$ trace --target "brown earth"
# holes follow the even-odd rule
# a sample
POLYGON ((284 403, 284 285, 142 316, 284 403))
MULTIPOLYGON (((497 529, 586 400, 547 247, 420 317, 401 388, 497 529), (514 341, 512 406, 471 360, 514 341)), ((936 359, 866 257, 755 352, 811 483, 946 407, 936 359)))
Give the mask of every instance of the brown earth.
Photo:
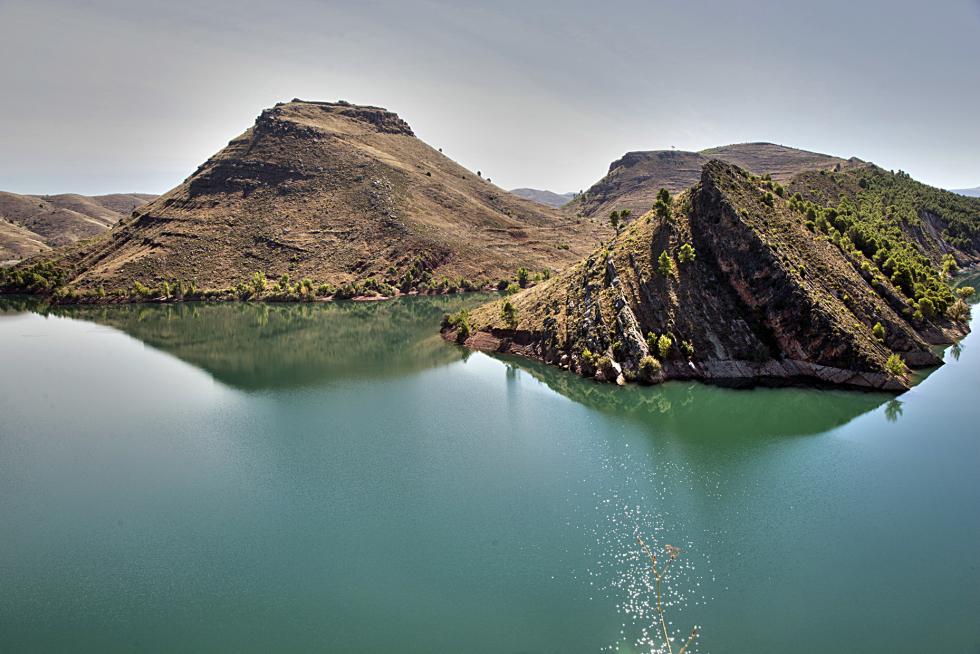
POLYGON ((25 195, 0 191, 0 261, 23 259, 59 246, 65 245, 100 234, 139 207, 154 199, 156 195, 138 194, 114 194, 98 196, 67 194, 45 196, 25 195))
POLYGON ((628 153, 611 164, 607 175, 578 198, 563 209, 575 215, 606 217, 611 211, 630 209, 637 218, 652 207, 660 188, 665 188, 673 194, 686 190, 699 181, 703 167, 712 159, 726 161, 759 175, 770 174, 774 179, 785 181, 802 172, 810 170, 828 170, 858 163, 857 159, 847 160, 836 157, 768 143, 748 143, 724 146, 698 152, 676 151, 641 151, 628 153))
POLYGON ((295 100, 264 111, 253 125, 212 157, 179 186, 146 205, 102 237, 58 252, 56 264, 68 269, 72 288, 131 288, 135 280, 151 286, 166 280, 194 280, 199 288, 229 288, 260 271, 273 278, 284 274, 336 285, 370 278, 396 280, 406 271, 424 269, 429 274, 474 280, 508 278, 521 266, 534 270, 558 269, 580 258, 595 246, 607 228, 516 197, 472 173, 415 137, 409 125, 383 108, 295 100))

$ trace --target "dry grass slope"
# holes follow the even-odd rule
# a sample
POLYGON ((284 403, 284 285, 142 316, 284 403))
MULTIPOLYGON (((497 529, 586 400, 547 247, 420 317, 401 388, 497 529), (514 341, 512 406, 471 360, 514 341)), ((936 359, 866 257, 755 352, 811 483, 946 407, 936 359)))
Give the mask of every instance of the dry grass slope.
POLYGON ((177 187, 143 207, 101 238, 59 252, 57 265, 68 268, 75 288, 127 288, 137 280, 151 286, 170 279, 194 280, 199 288, 229 288, 260 271, 273 278, 284 274, 336 285, 369 278, 394 280, 413 268, 424 268, 430 275, 472 279, 510 277, 517 268, 558 269, 586 254, 603 235, 603 228, 518 198, 484 180, 416 138, 406 123, 386 109, 337 103, 291 101, 263 112, 253 126, 228 144, 177 187))
POLYGON ((157 196, 144 194, 115 194, 99 196, 85 196, 74 194, 43 196, 24 195, 0 191, 0 261, 23 259, 59 246, 65 245, 103 233, 120 220, 157 196))

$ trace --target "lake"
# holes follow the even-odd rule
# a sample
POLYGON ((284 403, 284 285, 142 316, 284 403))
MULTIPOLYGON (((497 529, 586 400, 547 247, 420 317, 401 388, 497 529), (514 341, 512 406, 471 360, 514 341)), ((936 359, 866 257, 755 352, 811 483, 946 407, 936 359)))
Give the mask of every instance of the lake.
POLYGON ((980 346, 975 335, 945 352, 946 364, 902 396, 794 388, 735 391, 691 383, 619 389, 535 363, 473 353, 439 339, 441 314, 480 303, 479 295, 369 303, 142 305, 45 309, 27 301, 5 300, 0 322, 0 652, 400 652, 530 653, 640 651, 653 617, 638 534, 660 551, 667 543, 683 549, 671 577, 668 612, 679 634, 701 625, 700 653, 980 652, 980 346))

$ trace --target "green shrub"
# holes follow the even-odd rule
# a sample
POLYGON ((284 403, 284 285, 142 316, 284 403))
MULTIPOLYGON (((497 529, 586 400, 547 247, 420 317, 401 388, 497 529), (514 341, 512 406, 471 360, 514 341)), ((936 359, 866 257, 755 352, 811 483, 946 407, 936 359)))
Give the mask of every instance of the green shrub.
POLYGON ((524 267, 520 267, 517 271, 516 276, 517 282, 520 288, 526 288, 530 279, 530 271, 524 267))
POLYGON ((334 293, 334 299, 342 300, 345 299, 350 299, 358 295, 358 289, 353 283, 348 282, 341 285, 334 293))
POLYGON ((963 286, 955 289, 955 293, 957 297, 965 300, 973 296, 975 292, 974 287, 970 286, 963 286))
POLYGON ((685 340, 680 343, 680 347, 685 356, 689 358, 694 356, 695 351, 693 343, 689 340, 685 340))
POLYGON ((936 314, 936 310, 935 305, 931 299, 927 297, 924 297, 919 300, 917 304, 918 310, 922 317, 928 320, 930 320, 934 318, 936 314))
POLYGON ((135 280, 133 285, 133 289, 135 294, 140 297, 150 297, 153 293, 153 289, 142 284, 139 280, 135 280))
POLYGON ((958 322, 964 322, 970 317, 970 308, 963 299, 959 298, 947 309, 947 315, 949 319, 958 322))
POLYGON ((456 341, 462 343, 473 333, 471 327, 468 321, 469 316, 467 311, 464 309, 454 314, 445 314, 442 321, 442 326, 443 330, 456 330, 456 341))
POLYGON ((654 209, 658 217, 665 219, 669 219, 671 216, 671 199, 669 191, 664 188, 660 188, 654 205, 654 209))
POLYGON ((670 276, 675 272, 674 264, 672 259, 665 249, 663 250, 658 258, 658 271, 665 276, 670 276))
POLYGON ((660 359, 663 360, 667 358, 673 343, 672 339, 666 334, 662 334, 657 341, 657 350, 660 356, 660 359))
POLYGON ((696 260, 696 253, 693 247, 690 243, 685 243, 678 249, 678 261, 682 264, 696 260))
POLYGON ((944 275, 949 275, 957 270, 958 266, 955 259, 951 254, 947 253, 942 257, 941 264, 941 268, 944 275))
POLYGON ((608 355, 601 355, 595 362, 595 366, 597 370, 602 372, 607 382, 608 381, 615 381, 618 374, 613 366, 613 361, 608 355))
POLYGON ((904 361, 900 355, 894 353, 889 356, 885 364, 885 370, 891 375, 895 377, 903 377, 907 374, 908 369, 904 361))
POLYGON ((771 207, 774 206, 774 197, 771 191, 767 191, 764 195, 762 199, 765 204, 771 207))
POLYGON ((652 356, 648 355, 641 358, 639 363, 638 378, 642 383, 653 383, 662 371, 662 366, 659 360, 652 356))
POLYGON ((874 338, 881 342, 884 342, 886 334, 885 330, 883 326, 880 322, 876 322, 872 329, 872 334, 874 338))
POLYGON ((506 325, 511 329, 516 329, 517 325, 517 313, 515 308, 509 300, 506 300, 502 306, 501 315, 506 325))
POLYGON ((258 271, 253 274, 251 281, 252 292, 256 295, 260 295, 266 291, 267 287, 267 280, 264 272, 258 271))

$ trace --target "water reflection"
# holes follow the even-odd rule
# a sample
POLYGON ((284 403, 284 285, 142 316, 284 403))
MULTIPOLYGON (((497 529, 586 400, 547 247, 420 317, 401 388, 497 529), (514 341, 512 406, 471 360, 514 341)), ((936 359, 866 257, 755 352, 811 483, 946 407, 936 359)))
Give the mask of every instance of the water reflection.
POLYGON ((464 296, 409 297, 383 302, 347 302, 304 304, 271 304, 267 303, 76 306, 50 306, 31 299, 7 299, 0 301, 0 311, 15 312, 32 311, 39 314, 73 318, 113 327, 149 345, 204 370, 223 383, 248 391, 307 386, 347 379, 396 377, 459 361, 466 355, 464 349, 445 345, 437 331, 442 314, 486 302, 487 296, 469 295, 464 296))
MULTIPOLYGON (((890 394, 802 388, 760 388, 752 390, 734 390, 692 382, 671 382, 655 387, 632 385, 621 387, 597 383, 537 362, 520 360, 521 367, 553 390, 574 401, 606 414, 618 415, 643 424, 651 433, 672 434, 685 441, 722 439, 730 441, 818 434, 840 426, 895 399, 890 394)), ((901 410, 893 413, 894 419, 901 415, 901 410)), ((514 360, 506 357, 508 364, 514 360)))

